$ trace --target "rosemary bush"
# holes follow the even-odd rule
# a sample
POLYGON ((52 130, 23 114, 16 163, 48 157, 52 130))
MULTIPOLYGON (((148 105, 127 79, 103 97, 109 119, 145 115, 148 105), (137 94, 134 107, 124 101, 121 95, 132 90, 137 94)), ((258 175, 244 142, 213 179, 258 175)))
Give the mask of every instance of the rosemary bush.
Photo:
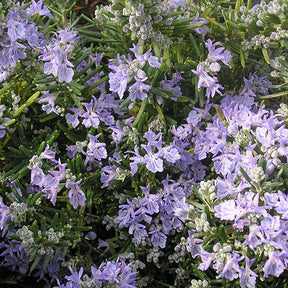
MULTIPOLYGON (((6 0, 0 6, 0 155, 1 162, 0 219, 1 240, 0 245, 1 266, 18 274, 17 279, 32 277, 42 286, 59 288, 142 287, 287 287, 288 243, 288 206, 287 185, 288 167, 287 88, 288 2, 284 0, 263 1, 253 6, 251 1, 208 0, 202 1, 166 0, 115 0, 107 5, 98 5, 93 18, 77 14, 76 1, 18 1, 6 0)), ((2 279, 2 284, 13 280, 2 279)))

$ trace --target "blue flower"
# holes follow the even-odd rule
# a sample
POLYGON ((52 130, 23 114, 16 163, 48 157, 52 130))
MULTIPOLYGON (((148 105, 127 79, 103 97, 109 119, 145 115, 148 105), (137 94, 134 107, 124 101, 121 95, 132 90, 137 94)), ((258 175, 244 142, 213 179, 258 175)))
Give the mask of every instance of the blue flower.
POLYGON ((135 101, 137 98, 141 100, 144 100, 148 96, 146 92, 148 92, 151 88, 151 86, 147 84, 146 84, 143 82, 149 78, 147 77, 142 78, 144 79, 139 79, 136 77, 134 77, 134 78, 136 82, 132 85, 130 86, 128 90, 130 92, 129 95, 129 99, 130 97, 131 101, 135 101))
POLYGON ((217 77, 213 76, 212 77, 208 75, 209 74, 205 71, 202 63, 199 63, 197 66, 197 70, 192 70, 193 73, 197 75, 199 79, 198 82, 198 89, 202 87, 207 88, 206 91, 206 95, 208 98, 213 97, 214 97, 216 93, 221 95, 222 94, 220 90, 221 89, 225 88, 224 87, 218 83, 218 81, 217 77))
POLYGON ((68 190, 69 188, 68 195, 70 204, 72 205, 74 209, 77 209, 78 206, 82 206, 81 207, 85 205, 86 197, 83 191, 80 189, 79 184, 80 184, 82 180, 75 182, 68 180, 67 180, 65 185, 68 190))
POLYGON ((266 277, 270 275, 272 275, 276 277, 279 277, 287 267, 287 262, 286 257, 287 259, 287 253, 283 252, 273 251, 275 252, 270 253, 268 260, 265 262, 264 269, 264 277, 266 277))
POLYGON ((136 243, 140 244, 143 240, 144 239, 148 236, 148 234, 146 230, 146 226, 142 224, 135 222, 136 223, 131 223, 129 226, 129 231, 128 229, 129 234, 133 234, 133 240, 136 243))
POLYGON ((144 187, 140 186, 141 189, 144 194, 144 197, 141 199, 139 204, 144 206, 147 209, 148 213, 152 215, 152 214, 160 212, 159 211, 159 203, 162 197, 161 195, 155 194, 150 194, 150 185, 149 183, 147 187, 144 187))
MULTIPOLYGON (((215 217, 217 217, 223 220, 229 220, 233 221, 239 213, 237 205, 236 206, 235 200, 231 199, 229 200, 227 200, 222 203, 219 204, 214 207, 215 211, 215 217)), ((241 211, 239 212, 241 212, 244 210, 241 208, 240 207, 241 211)))
POLYGON ((166 246, 167 236, 162 232, 159 229, 151 227, 149 234, 151 235, 150 238, 151 243, 153 246, 153 248, 165 248, 166 246))
POLYGON ((154 173, 158 172, 162 172, 164 168, 163 167, 163 161, 160 157, 162 156, 162 153, 159 151, 155 153, 152 151, 152 147, 147 145, 146 144, 143 148, 145 149, 146 153, 144 157, 143 162, 146 163, 146 166, 148 170, 154 173))
POLYGON ((258 277, 258 275, 254 272, 251 270, 251 266, 252 266, 256 259, 254 259, 250 260, 246 255, 245 258, 245 268, 240 270, 239 276, 240 280, 240 285, 241 287, 250 288, 255 288, 256 282, 256 277, 258 277))
POLYGON ((39 60, 45 61, 44 66, 44 73, 49 75, 51 73, 54 77, 58 77, 58 82, 62 82, 71 83, 74 73, 73 69, 74 65, 68 60, 68 57, 74 48, 74 44, 78 41, 78 37, 76 37, 76 32, 67 29, 65 30, 59 30, 57 38, 52 40, 46 47, 43 54, 39 56, 39 60))
POLYGON ((4 230, 4 229, 6 226, 6 222, 9 217, 8 211, 8 207, 4 204, 3 199, 0 195, 0 230, 4 230))
POLYGON ((49 92, 50 91, 43 91, 43 95, 39 98, 38 103, 43 104, 41 107, 43 111, 45 111, 47 114, 54 113, 58 115, 59 114, 55 106, 55 101, 57 97, 49 92))
POLYGON ((230 52, 223 47, 216 47, 222 45, 220 44, 222 43, 218 42, 213 43, 209 38, 205 43, 205 45, 208 50, 208 61, 212 62, 221 61, 221 62, 229 67, 230 67, 229 62, 231 61, 232 57, 230 52))
POLYGON ((70 287, 70 285, 74 288, 81 288, 80 284, 82 275, 84 270, 82 266, 79 271, 80 272, 74 272, 70 266, 69 265, 69 269, 71 274, 70 276, 65 276, 65 279, 68 280, 68 284, 67 282, 66 287, 70 287))
POLYGON ((31 4, 27 9, 27 13, 28 11, 29 16, 32 16, 36 14, 37 13, 41 16, 45 16, 53 18, 53 17, 50 12, 46 5, 43 6, 43 0, 41 0, 36 3, 36 1, 34 0, 32 0, 31 4))

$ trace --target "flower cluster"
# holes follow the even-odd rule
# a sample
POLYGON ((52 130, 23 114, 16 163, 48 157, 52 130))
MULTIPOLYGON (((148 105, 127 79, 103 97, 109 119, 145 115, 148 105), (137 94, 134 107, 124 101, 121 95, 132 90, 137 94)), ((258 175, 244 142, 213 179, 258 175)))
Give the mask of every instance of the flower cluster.
POLYGON ((43 0, 42 0, 37 3, 34 0, 28 8, 24 10, 19 3, 13 5, 13 8, 4 16, 2 16, 1 22, 0 55, 0 81, 4 80, 12 73, 13 69, 17 64, 18 60, 25 59, 27 55, 26 51, 31 49, 36 51, 44 48, 46 43, 43 35, 39 32, 35 22, 31 19, 35 14, 44 15, 50 17, 52 16, 47 7, 43 4, 43 0))
POLYGON ((39 60, 45 61, 44 68, 44 73, 48 75, 52 74, 55 77, 57 77, 59 82, 63 82, 70 83, 72 80, 74 74, 73 65, 68 59, 68 57, 71 53, 73 51, 74 47, 77 42, 79 38, 77 36, 76 32, 67 29, 63 30, 60 30, 56 38, 52 40, 46 45, 42 55, 39 56, 39 60))
MULTIPOLYGON (((218 106, 214 106, 218 113, 213 116, 207 117, 211 106, 204 112, 200 110, 186 118, 192 133, 187 136, 191 138, 194 148, 194 152, 200 160, 211 159, 216 178, 212 181, 200 182, 198 192, 202 200, 209 208, 211 214, 223 221, 224 229, 224 233, 229 241, 215 244, 211 250, 201 244, 205 239, 194 239, 201 230, 195 229, 191 235, 189 250, 193 257, 201 257, 201 262, 197 268, 207 270, 211 265, 218 274, 217 278, 225 278, 231 281, 240 278, 240 287, 255 287, 257 272, 262 274, 260 267, 256 264, 260 258, 264 260, 263 276, 267 277, 271 275, 278 277, 286 267, 286 253, 287 239, 285 231, 286 221, 285 210, 286 196, 281 190, 281 183, 277 193, 273 192, 273 179, 277 174, 279 178, 287 162, 287 136, 288 131, 284 123, 286 114, 277 113, 257 104, 254 99, 255 94, 251 88, 253 81, 259 81, 263 80, 252 76, 239 96, 226 95, 218 106), (231 231, 228 227, 224 223, 231 223, 231 231), (203 115, 207 119, 203 123, 203 115)), ((188 219, 197 223, 195 218, 190 215, 188 219)))
POLYGON ((119 214, 113 221, 122 229, 125 227, 129 228, 129 234, 133 236, 132 242, 136 245, 146 246, 150 242, 155 250, 166 247, 167 236, 183 229, 183 221, 185 220, 182 216, 177 214, 177 211, 183 209, 188 209, 188 204, 185 203, 185 199, 191 192, 180 186, 179 183, 173 181, 168 178, 162 181, 163 189, 159 189, 157 194, 150 193, 150 184, 146 187, 140 187, 144 195, 143 197, 135 198, 131 201, 127 199, 127 204, 123 204, 119 206, 119 214))
POLYGON ((48 145, 43 152, 38 156, 35 155, 30 159, 28 168, 31 170, 31 184, 33 187, 37 187, 37 190, 41 190, 45 197, 50 200, 53 205, 55 205, 58 193, 61 191, 64 186, 69 190, 68 194, 69 200, 71 204, 75 209, 79 206, 84 206, 86 197, 82 190, 80 189, 79 185, 81 182, 81 180, 77 181, 75 176, 69 173, 66 168, 67 164, 65 163, 62 164, 60 159, 57 161, 55 158, 55 152, 50 150, 48 145), (43 160, 45 160, 52 164, 53 169, 48 170, 46 175, 42 169, 42 165, 44 166, 43 160))
POLYGON ((145 71, 141 70, 147 62, 151 68, 159 68, 161 65, 157 57, 150 55, 151 49, 147 50, 143 55, 139 55, 138 50, 138 45, 134 45, 130 50, 134 53, 135 57, 136 58, 132 60, 130 53, 127 59, 125 56, 119 57, 116 60, 112 59, 111 63, 109 67, 113 72, 109 72, 109 77, 110 91, 117 93, 120 99, 122 99, 126 90, 128 83, 134 78, 135 82, 129 88, 129 97, 133 102, 137 99, 143 100, 147 97, 147 93, 152 87, 144 82, 149 78, 146 75, 145 71))
POLYGON ((221 95, 220 89, 224 88, 220 83, 219 85, 217 77, 213 75, 220 71, 221 67, 219 60, 226 66, 230 67, 229 63, 232 58, 230 52, 223 47, 217 47, 222 43, 218 42, 214 43, 209 38, 205 44, 205 45, 208 50, 208 54, 207 58, 204 62, 200 62, 197 66, 197 69, 191 71, 198 76, 199 80, 198 81, 198 89, 202 87, 206 88, 206 94, 207 98, 214 97, 216 93, 221 95))
POLYGON ((79 268, 79 272, 74 272, 70 266, 69 268, 71 275, 65 277, 66 281, 67 279, 66 285, 60 284, 58 280, 58 286, 54 286, 54 288, 84 287, 110 287, 125 288, 123 287, 135 288, 136 273, 132 270, 129 264, 127 265, 122 261, 110 261, 101 264, 98 268, 91 266, 91 272, 92 276, 90 277, 86 274, 83 275, 83 267, 79 268))
POLYGON ((286 102, 287 90, 287 53, 286 49, 287 3, 282 0, 264 1, 252 7, 239 5, 241 1, 115 0, 104 6, 97 6, 94 20, 83 14, 78 18, 80 6, 72 0, 58 2, 31 1, 21 4, 8 0, 0 5, 0 157, 1 162, 0 177, 0 275, 3 267, 19 274, 19 278, 34 277, 38 287, 73 288, 112 287, 118 288, 167 287, 286 287, 288 258, 287 214, 288 107, 286 102))

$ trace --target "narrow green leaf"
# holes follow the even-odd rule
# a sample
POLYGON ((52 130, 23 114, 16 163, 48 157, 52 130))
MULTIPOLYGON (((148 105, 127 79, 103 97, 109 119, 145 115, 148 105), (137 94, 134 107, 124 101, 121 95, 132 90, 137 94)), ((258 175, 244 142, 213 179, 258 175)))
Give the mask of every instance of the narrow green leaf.
POLYGON ((247 10, 250 10, 252 5, 252 0, 247 0, 247 10))
POLYGON ((28 162, 27 164, 27 160, 23 160, 18 164, 14 163, 16 164, 12 166, 15 168, 13 168, 3 175, 2 174, 1 179, 7 180, 7 178, 15 173, 20 170, 23 166, 27 166, 28 162))
POLYGON ((2 126, 7 127, 8 127, 16 122, 16 120, 15 119, 11 119, 6 122, 4 123, 1 123, 2 126))
MULTIPOLYGON (((156 96, 160 96, 164 98, 169 99, 171 97, 171 93, 168 93, 170 92, 166 90, 161 88, 152 87, 150 91, 153 92, 156 96)), ((173 97, 175 97, 174 95, 176 94, 173 94, 173 97)))
POLYGON ((31 272, 29 273, 32 273, 36 267, 37 267, 39 263, 42 258, 42 256, 38 255, 37 255, 33 262, 33 264, 31 266, 29 271, 31 272))
POLYGON ((258 97, 261 99, 270 99, 284 96, 288 95, 288 91, 282 91, 284 92, 274 93, 276 94, 271 94, 263 96, 258 97))
MULTIPOLYGON (((16 189, 12 186, 11 185, 11 189, 13 194, 18 201, 19 203, 23 203, 24 201, 23 196, 19 194, 18 190, 16 189)), ((12 202, 15 202, 15 198, 14 201, 12 202)))
POLYGON ((72 234, 68 235, 70 234, 65 234, 63 238, 68 240, 75 241, 73 240, 78 240, 79 239, 79 235, 70 235, 72 234))
POLYGON ((88 74, 87 75, 87 76, 80 80, 84 83, 86 83, 86 81, 90 80, 90 79, 100 71, 101 71, 102 67, 103 66, 99 66, 94 69, 88 74))
POLYGON ((8 178, 10 180, 8 181, 12 181, 14 180, 23 178, 28 171, 27 164, 25 165, 27 166, 22 167, 18 172, 8 178))
POLYGON ((105 82, 109 79, 109 76, 106 76, 102 78, 98 81, 89 86, 88 85, 87 92, 85 88, 85 92, 90 93, 91 96, 94 92, 95 88, 96 88, 100 85, 105 82))
POLYGON ((45 271, 45 270, 48 266, 49 263, 51 259, 50 255, 45 255, 46 258, 45 259, 42 265, 41 269, 44 271, 45 271))
POLYGON ((24 109, 28 107, 37 100, 40 95, 40 92, 35 92, 28 100, 15 111, 12 115, 13 119, 14 118, 20 115, 24 109))
POLYGON ((197 43, 192 33, 190 34, 189 35, 190 40, 192 43, 192 45, 195 51, 198 58, 200 58, 200 51, 197 43))
MULTIPOLYGON (((51 146, 55 140, 59 137, 60 134, 58 130, 54 130, 50 136, 49 137, 47 141, 45 142, 50 146, 51 146)), ((46 145, 44 148, 45 150, 46 145)), ((43 152, 42 150, 40 153, 43 152)))
POLYGON ((153 39, 152 38, 152 43, 151 45, 155 55, 157 57, 160 59, 162 55, 161 50, 157 41, 153 39))
POLYGON ((240 49, 240 62, 242 67, 245 68, 245 57, 242 44, 241 42, 240 49))
POLYGON ((141 105, 140 110, 139 110, 135 119, 132 125, 132 127, 135 127, 138 123, 139 122, 146 107, 148 100, 148 98, 146 98, 142 101, 141 105))
POLYGON ((71 97, 73 94, 75 98, 72 97, 72 98, 77 106, 80 108, 84 107, 82 105, 77 97, 78 96, 80 96, 82 94, 83 86, 82 86, 76 82, 75 81, 71 81, 68 85, 72 92, 73 92, 75 93, 71 93, 71 97))
POLYGON ((58 117, 58 115, 53 113, 51 114, 50 114, 43 118, 41 117, 39 120, 40 123, 43 123, 54 119, 58 117))
POLYGON ((249 183, 254 186, 253 183, 252 179, 249 177, 245 170, 241 167, 239 168, 241 173, 248 183, 249 183))
POLYGON ((24 145, 20 145, 19 150, 29 159, 31 159, 33 155, 33 152, 25 147, 24 145))
POLYGON ((23 156, 23 153, 22 153, 17 149, 13 147, 7 147, 7 151, 8 150, 13 153, 13 157, 18 157, 16 156, 23 158, 24 154, 23 156))
POLYGON ((94 228, 91 226, 73 226, 71 229, 74 231, 90 231, 94 228))
POLYGON ((61 130, 62 130, 67 138, 68 139, 74 143, 77 141, 81 141, 82 140, 81 136, 71 130, 69 130, 66 126, 62 125, 59 121, 57 124, 57 125, 60 129, 61 130))
POLYGON ((5 195, 7 198, 11 203, 15 202, 15 199, 12 197, 14 196, 12 196, 7 192, 6 191, 5 195))
POLYGON ((15 84, 15 83, 11 81, 11 82, 4 85, 3 88, 0 89, 0 96, 1 96, 6 92, 12 88, 15 84))
POLYGON ((191 264, 192 268, 193 268, 193 272, 195 272, 195 273, 202 281, 206 279, 206 277, 203 271, 199 270, 195 264, 191 264))
POLYGON ((240 7, 242 3, 242 0, 236 0, 235 9, 235 11, 234 9, 236 16, 240 11, 240 7))
MULTIPOLYGON (((29 202, 30 206, 34 206, 36 202, 41 196, 41 192, 37 192, 31 199, 30 204, 29 202)), ((31 195, 30 193, 29 197, 31 195)))
POLYGON ((267 64, 270 64, 270 61, 267 49, 263 48, 262 49, 262 53, 265 60, 267 64))
POLYGON ((59 84, 51 85, 49 85, 48 83, 45 85, 41 85, 33 89, 36 91, 47 91, 51 92, 59 90, 59 84))

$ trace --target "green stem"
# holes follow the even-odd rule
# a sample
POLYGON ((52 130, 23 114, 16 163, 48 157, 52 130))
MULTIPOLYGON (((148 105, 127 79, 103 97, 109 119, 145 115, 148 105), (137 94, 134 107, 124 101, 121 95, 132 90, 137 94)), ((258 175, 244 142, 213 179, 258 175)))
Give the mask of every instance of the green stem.
POLYGON ((132 125, 132 127, 135 127, 138 123, 145 109, 147 104, 148 98, 145 98, 142 102, 140 109, 132 125))
POLYGON ((250 9, 252 5, 252 1, 250 0, 248 0, 247 3, 247 10, 251 10, 250 9))
POLYGON ((15 119, 11 119, 6 122, 1 124, 6 127, 7 127, 15 123, 17 121, 15 119))
POLYGON ((161 109, 160 105, 157 103, 156 105, 156 109, 160 116, 163 121, 166 122, 165 119, 165 117, 162 110, 161 109))
POLYGON ((37 100, 40 95, 40 92, 38 91, 32 95, 28 100, 15 111, 12 116, 15 117, 19 116, 23 110, 29 106, 37 100))
POLYGON ((288 91, 283 91, 285 92, 281 92, 277 93, 264 96, 258 97, 261 99, 268 99, 275 98, 283 96, 288 95, 288 91))
MULTIPOLYGON (((3 94, 15 85, 15 84, 16 83, 12 82, 8 84, 7 84, 1 89, 0 90, 0 95, 2 95, 3 94)), ((2 96, 5 97, 4 95, 2 96)))

